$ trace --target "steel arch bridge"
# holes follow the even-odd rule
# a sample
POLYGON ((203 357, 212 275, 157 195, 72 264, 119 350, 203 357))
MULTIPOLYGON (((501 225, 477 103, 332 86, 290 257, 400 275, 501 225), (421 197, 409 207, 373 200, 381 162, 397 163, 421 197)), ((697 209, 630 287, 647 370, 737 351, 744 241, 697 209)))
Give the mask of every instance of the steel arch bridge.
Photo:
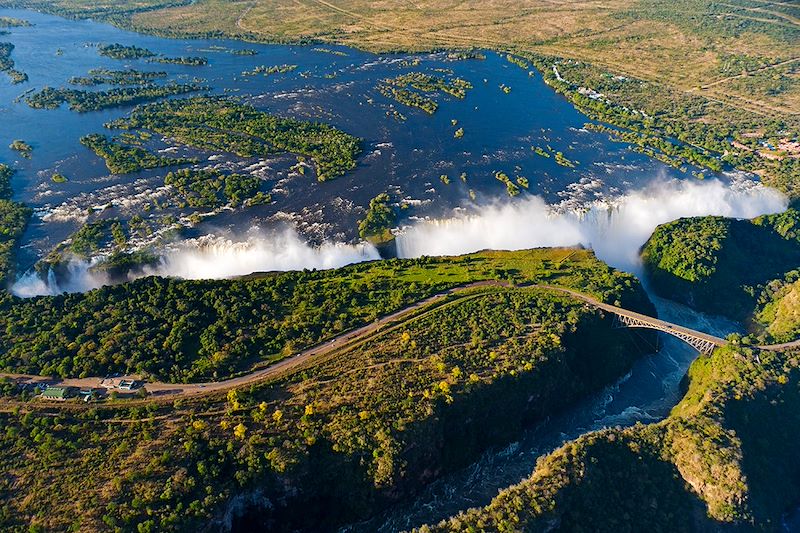
POLYGON ((659 320, 649 320, 636 316, 632 316, 612 311, 615 317, 615 327, 622 328, 642 328, 651 329, 665 333, 677 338, 688 344, 702 354, 709 354, 716 348, 727 344, 724 340, 705 334, 699 334, 687 328, 677 327, 659 320))

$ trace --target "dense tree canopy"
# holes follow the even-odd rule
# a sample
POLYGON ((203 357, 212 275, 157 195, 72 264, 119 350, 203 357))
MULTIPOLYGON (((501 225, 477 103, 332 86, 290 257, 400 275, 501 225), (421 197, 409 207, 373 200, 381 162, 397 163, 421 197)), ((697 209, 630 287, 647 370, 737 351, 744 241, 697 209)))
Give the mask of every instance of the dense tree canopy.
MULTIPOLYGON (((101 375, 108 372, 131 372, 175 382, 222 378, 249 369, 254 363, 274 361, 351 328, 359 326, 449 287, 477 280, 504 278, 527 280, 543 279, 578 287, 613 302, 623 300, 651 312, 633 278, 610 269, 587 252, 575 250, 563 266, 553 267, 552 260, 563 252, 509 252, 449 259, 394 260, 356 265, 339 270, 312 272, 289 272, 250 279, 193 281, 152 277, 79 294, 21 299, 6 295, 0 301, 0 370, 64 376, 101 375)), ((107 227, 106 223, 89 227, 74 240, 79 252, 90 250, 97 241, 93 238, 107 227)))
POLYGON ((642 249, 642 257, 648 274, 654 282, 653 286, 660 294, 692 304, 704 310, 737 318, 747 317, 754 309, 756 288, 776 278, 781 278, 800 264, 800 212, 790 209, 783 213, 759 217, 751 221, 714 217, 701 217, 681 219, 658 227, 642 249))

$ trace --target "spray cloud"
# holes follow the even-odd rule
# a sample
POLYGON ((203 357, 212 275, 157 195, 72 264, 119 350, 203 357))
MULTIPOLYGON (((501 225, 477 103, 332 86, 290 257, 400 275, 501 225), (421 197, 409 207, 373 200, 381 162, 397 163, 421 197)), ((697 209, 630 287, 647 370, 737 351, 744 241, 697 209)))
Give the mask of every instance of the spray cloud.
MULTIPOLYGON (((703 181, 658 181, 643 189, 631 191, 613 200, 593 203, 580 213, 555 210, 535 195, 515 202, 494 204, 472 214, 444 220, 419 222, 404 231, 397 239, 399 257, 417 257, 421 255, 456 255, 486 249, 510 250, 539 247, 583 245, 592 247, 599 258, 618 268, 638 272, 638 250, 658 225, 681 217, 712 215, 745 218, 786 210, 788 200, 778 192, 749 181, 726 183, 715 179, 703 181)), ((138 275, 176 276, 189 279, 222 278, 262 271, 278 271, 308 268, 327 269, 379 258, 376 249, 368 244, 325 243, 317 247, 304 242, 293 229, 268 234, 250 232, 244 241, 211 236, 185 241, 166 250, 159 265, 143 269, 138 275)), ((92 273, 86 264, 71 265, 72 275, 67 285, 61 287, 51 279, 43 281, 37 276, 24 276, 11 289, 16 295, 25 296, 87 290, 108 282, 92 273)))

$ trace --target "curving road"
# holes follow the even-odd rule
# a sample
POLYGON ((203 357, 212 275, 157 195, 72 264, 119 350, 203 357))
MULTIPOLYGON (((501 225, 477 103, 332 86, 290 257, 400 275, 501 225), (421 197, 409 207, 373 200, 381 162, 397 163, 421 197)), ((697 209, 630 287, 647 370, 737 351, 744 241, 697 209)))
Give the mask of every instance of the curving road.
MULTIPOLYGON (((152 397, 172 400, 176 396, 195 396, 228 390, 272 378, 300 366, 314 356, 326 355, 355 344, 363 342, 393 323, 411 318, 419 311, 460 293, 467 293, 472 289, 483 287, 510 287, 509 283, 494 281, 481 281, 453 288, 420 301, 410 306, 381 318, 371 323, 344 333, 332 339, 300 352, 269 366, 238 377, 220 381, 188 384, 173 384, 158 382, 148 382, 145 387, 152 397)), ((639 323, 635 327, 647 327, 673 335, 686 341, 686 336, 717 347, 727 346, 728 341, 711 335, 603 302, 593 297, 571 289, 550 285, 536 284, 523 287, 543 289, 559 292, 599 309, 639 323)), ((103 387, 104 378, 98 377, 55 379, 43 376, 19 374, 0 373, 0 377, 4 377, 24 383, 43 383, 81 387, 103 387)), ((759 346, 761 350, 784 351, 800 347, 800 339, 789 343, 759 346)), ((135 376, 124 376, 116 379, 139 379, 135 376)))
MULTIPOLYGON (((365 340, 393 322, 409 318, 419 310, 441 301, 453 295, 482 287, 505 287, 508 283, 492 281, 481 281, 458 287, 439 293, 361 327, 351 330, 264 368, 256 370, 244 375, 220 381, 185 384, 175 384, 159 382, 146 382, 146 389, 152 396, 172 398, 177 395, 190 396, 229 390, 277 376, 301 365, 313 356, 325 355, 348 346, 365 340)), ((61 386, 90 387, 102 388, 105 378, 99 377, 73 378, 57 378, 24 374, 0 373, 0 376, 24 383, 44 383, 61 386)), ((140 381, 140 376, 129 375, 113 378, 117 381, 125 379, 140 381)))

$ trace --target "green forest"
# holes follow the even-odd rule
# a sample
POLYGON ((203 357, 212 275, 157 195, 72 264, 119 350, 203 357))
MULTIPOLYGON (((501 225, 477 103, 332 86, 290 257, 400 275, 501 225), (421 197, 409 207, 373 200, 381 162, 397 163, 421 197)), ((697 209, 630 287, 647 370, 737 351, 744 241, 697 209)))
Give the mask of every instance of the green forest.
MULTIPOLYGON (((622 301, 639 308, 650 309, 634 277, 614 271, 584 250, 545 251, 501 252, 455 258, 394 260, 362 264, 331 271, 289 272, 250 279, 193 281, 151 277, 86 293, 23 299, 4 294, 0 307, 0 367, 3 371, 74 377, 100 375, 113 372, 136 373, 163 381, 178 382, 225 378, 250 369, 253 365, 274 362, 319 342, 455 286, 486 279, 510 279, 522 283, 543 281, 577 288, 611 302, 622 301)), ((97 240, 81 238, 90 247, 97 240)), ((87 229, 87 237, 97 232, 87 229)))
POLYGON ((14 46, 12 43, 4 42, 0 42, 0 72, 5 72, 14 84, 22 83, 28 80, 27 74, 16 69, 15 68, 15 63, 11 56, 14 46))
POLYGON ((469 81, 456 77, 447 78, 422 72, 410 72, 393 78, 383 80, 377 87, 378 92, 384 96, 407 106, 419 108, 429 114, 435 113, 438 108, 438 104, 434 97, 438 94, 446 94, 461 99, 466 98, 467 90, 472 89, 472 85, 469 81))
POLYGON ((153 63, 174 64, 188 66, 204 66, 208 64, 208 58, 197 56, 190 56, 168 57, 160 56, 149 59, 148 61, 153 63))
POLYGON ((582 0, 577 2, 316 0, 0 0, 3 9, 35 8, 30 20, 0 15, 0 74, 15 107, 2 110, 36 117, 4 141, 17 168, 0 163, 0 532, 84 532, 274 531, 278 533, 363 530, 409 504, 414 511, 383 529, 413 529, 414 533, 497 532, 736 532, 789 530, 787 513, 800 522, 800 183, 800 7, 796 0, 582 0), (736 191, 740 173, 786 194, 789 210, 748 220, 716 216, 684 218, 658 226, 640 250, 645 282, 608 266, 584 247, 480 252, 462 256, 370 261, 333 269, 259 273, 227 279, 194 280, 154 275, 174 242, 214 232, 223 239, 251 224, 293 220, 309 240, 358 235, 386 256, 403 247, 393 241, 401 217, 421 221, 451 200, 457 211, 541 194, 570 200, 636 184, 641 154, 672 167, 663 170, 677 179, 718 179, 736 191), (689 307, 658 303, 671 314, 664 332, 680 336, 683 320, 707 331, 735 331, 713 352, 657 353, 661 333, 633 326, 558 287, 576 290, 607 303, 656 317, 648 292, 689 307), (39 257, 26 276, 66 276, 75 261, 111 284, 86 292, 22 298, 11 291, 22 267, 39 257), (482 484, 522 455, 537 464, 497 491, 482 484), (68 120, 52 127, 65 137, 49 146, 34 129, 61 108, 68 120), (68 41, 45 12, 73 19, 71 29, 115 25, 68 41), (431 160, 426 171, 392 172, 405 148, 431 160), (517 106, 540 123, 531 128, 487 114, 517 106), (100 390, 99 377, 140 377, 142 388, 100 390), (67 400, 47 395, 64 378, 89 378, 67 400), (572 103, 553 125, 538 110, 561 97, 572 103), (202 41, 164 43, 117 29, 202 41), (241 49, 244 42, 291 43, 281 49, 241 49), (38 31, 48 35, 41 55, 31 42, 38 31), (594 174, 608 171, 614 178, 597 190, 594 174), (469 498, 451 517, 450 496, 469 498), (377 115, 359 124, 353 106, 377 115), (455 472, 460 488, 436 481, 455 472), (623 160, 607 167, 592 152, 623 160), (79 138, 86 152, 63 154, 79 138))
POLYGON ((586 434, 540 459, 531 477, 501 492, 485 507, 469 510, 439 524, 418 528, 417 533, 476 531, 540 531, 557 522, 562 531, 592 531, 715 531, 731 529, 746 531, 780 531, 782 516, 800 497, 800 462, 793 447, 800 435, 800 353, 758 353, 746 348, 728 347, 697 359, 689 370, 687 394, 664 421, 622 429, 609 429, 586 434))
POLYGON ((790 209, 783 213, 758 217, 752 220, 740 220, 721 217, 702 217, 681 219, 658 227, 641 250, 647 276, 651 279, 657 293, 684 302, 704 311, 727 316, 739 320, 748 318, 754 311, 759 292, 764 285, 777 278, 782 278, 800 264, 800 211, 790 209))
POLYGON ((117 43, 107 44, 98 46, 98 53, 104 56, 120 60, 146 58, 152 57, 156 55, 155 53, 147 49, 135 46, 124 45, 117 43))
POLYGON ((374 243, 381 243, 391 241, 394 237, 390 230, 395 226, 397 220, 397 214, 394 207, 391 203, 390 196, 386 193, 381 193, 370 201, 365 217, 359 223, 359 236, 374 243))
POLYGON ((74 77, 70 78, 69 83, 73 85, 88 86, 94 86, 106 84, 115 85, 140 85, 150 83, 158 79, 167 78, 167 73, 163 71, 142 71, 134 69, 118 70, 114 70, 99 68, 89 70, 88 76, 74 77))
POLYGON ((14 170, 4 164, 0 164, 0 292, 4 292, 5 288, 13 278, 15 263, 15 254, 18 243, 26 227, 32 213, 31 209, 22 204, 12 200, 12 194, 11 179, 14 174, 14 170))
POLYGON ((66 102, 70 109, 77 112, 95 111, 108 108, 131 105, 170 96, 205 91, 207 87, 192 83, 185 84, 169 83, 164 85, 146 85, 134 87, 120 87, 103 91, 88 91, 66 88, 56 88, 46 87, 26 97, 25 100, 29 106, 35 109, 56 109, 66 102))
POLYGON ((270 202, 270 195, 260 190, 262 186, 262 179, 253 176, 237 174, 224 174, 216 170, 204 170, 180 169, 166 175, 164 183, 175 188, 179 194, 179 206, 202 207, 213 209, 229 204, 235 206, 244 204, 249 205, 254 205, 270 202))
POLYGON ((81 138, 80 142, 99 156, 103 158, 109 171, 116 174, 123 174, 148 169, 194 163, 195 159, 158 156, 143 148, 134 144, 130 144, 117 139, 113 139, 101 134, 91 134, 81 138))
MULTIPOLYGON (((548 416, 625 373, 644 348, 610 326, 610 318, 566 296, 544 289, 489 286, 449 298, 371 336, 272 380, 202 398, 160 403, 157 399, 116 400, 54 416, 28 402, 22 411, 2 411, 0 468, 14 476, 0 478, 0 526, 8 530, 114 528, 143 531, 179 531, 218 520, 233 497, 257 488, 279 505, 245 507, 241 527, 278 530, 325 527, 359 517, 416 490, 444 472, 466 465, 488 446, 507 443, 527 424, 548 416), (55 499, 48 488, 56 481, 89 477, 93 484, 66 483, 55 499)), ((25 317, 26 327, 51 330, 26 347, 57 337, 91 316, 80 342, 96 343, 95 351, 119 368, 139 356, 125 350, 135 346, 152 361, 153 348, 173 374, 185 361, 170 358, 171 345, 212 342, 211 337, 261 335, 254 344, 270 343, 277 336, 298 347, 453 285, 497 276, 522 282, 541 281, 575 287, 650 313, 653 308, 634 278, 609 269, 585 250, 539 250, 516 252, 489 252, 456 258, 397 260, 357 265, 330 272, 297 272, 229 282, 184 282, 152 279, 74 296, 5 302, 2 316, 15 315, 0 329, 13 332, 17 318, 25 317), (103 353, 111 338, 88 339, 111 329, 119 343, 103 353), (65 310, 46 327, 51 305, 65 310), (301 327, 311 338, 292 336, 289 329, 301 327), (172 333, 159 327, 174 314, 172 333), (203 322, 205 333, 189 330, 203 322), (159 313, 149 327, 147 314, 159 313), (206 315, 219 317, 207 324, 206 315)), ((25 394, 0 384, 9 402, 24 402, 25 394)), ((92 370, 103 367, 102 361, 91 361, 92 370)))
POLYGON ((109 127, 128 129, 144 128, 174 139, 182 144, 201 149, 225 151, 244 157, 263 156, 274 153, 288 152, 306 155, 313 159, 316 166, 318 181, 324 181, 338 177, 356 166, 356 158, 361 152, 361 140, 326 124, 278 117, 230 99, 200 97, 195 98, 164 101, 138 107, 131 113, 129 118, 112 122, 109 127))

